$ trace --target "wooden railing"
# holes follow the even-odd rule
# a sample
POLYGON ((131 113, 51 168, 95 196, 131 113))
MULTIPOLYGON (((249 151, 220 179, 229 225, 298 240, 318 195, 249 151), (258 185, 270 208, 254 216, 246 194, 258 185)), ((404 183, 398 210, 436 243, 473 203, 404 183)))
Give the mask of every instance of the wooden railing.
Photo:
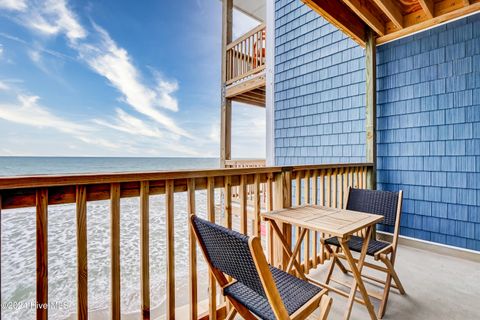
POLYGON ((235 159, 233 160, 225 160, 225 167, 228 168, 248 168, 265 167, 266 165, 266 160, 264 159, 235 159))
MULTIPOLYGON (((77 247, 77 309, 78 319, 86 319, 88 314, 87 223, 87 202, 109 199, 111 220, 111 309, 112 319, 120 319, 120 264, 120 198, 139 197, 140 233, 140 286, 142 315, 144 319, 150 319, 150 305, 149 240, 156 241, 160 239, 150 239, 149 231, 150 197, 154 195, 165 195, 166 251, 166 318, 175 319, 175 255, 174 236, 175 194, 181 192, 187 192, 186 203, 188 214, 197 214, 196 203, 196 191, 205 189, 207 197, 206 216, 210 220, 245 233, 264 237, 270 262, 280 267, 284 266, 285 258, 281 246, 277 245, 271 231, 262 234, 261 211, 284 208, 292 205, 292 200, 298 205, 309 203, 337 207, 342 207, 349 186, 366 187, 366 172, 372 168, 371 164, 360 163, 285 167, 265 167, 230 169, 189 170, 169 172, 154 172, 107 174, 93 174, 49 176, 13 177, 0 178, 0 210, 31 207, 36 208, 36 259, 37 263, 36 298, 38 304, 48 303, 48 208, 53 205, 72 203, 76 205, 77 247), (239 198, 240 206, 237 222, 232 211, 232 188, 239 186, 239 198), (215 190, 223 193, 222 213, 215 209, 215 190), (252 204, 248 205, 248 194, 246 189, 252 185, 252 204), (265 190, 265 208, 261 204, 261 190, 265 190), (252 228, 248 228, 248 219, 253 221, 252 228)), ((209 277, 209 314, 199 315, 197 280, 200 276, 204 278, 207 274, 198 275, 196 245, 193 234, 189 231, 189 247, 190 319, 222 319, 225 315, 225 305, 218 297, 214 277, 209 277)), ((321 235, 313 233, 308 235, 302 262, 306 272, 324 262, 325 254, 318 241, 321 235)), ((37 308, 37 319, 47 319, 49 309, 37 308)), ((2 263, 7 263, 8 257, 2 257, 2 263)), ((283 225, 286 230, 291 227, 283 225)))
POLYGON ((226 46, 226 84, 228 85, 241 79, 260 72, 265 69, 266 51, 266 29, 265 24, 261 24, 226 46))

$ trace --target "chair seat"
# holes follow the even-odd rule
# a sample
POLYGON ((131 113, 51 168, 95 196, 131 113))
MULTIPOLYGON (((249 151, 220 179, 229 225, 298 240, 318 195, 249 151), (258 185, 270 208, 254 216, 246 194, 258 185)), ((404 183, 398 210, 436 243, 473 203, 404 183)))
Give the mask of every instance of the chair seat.
MULTIPOLYGON (((367 253, 368 255, 373 256, 375 253, 391 244, 386 242, 371 239, 368 246, 367 253)), ((356 236, 352 236, 350 240, 349 241, 349 249, 356 252, 361 252, 362 246, 364 242, 364 238, 356 236)), ((326 243, 333 246, 340 246, 337 237, 332 237, 327 239, 326 238, 325 243, 326 243)))
MULTIPOLYGON (((274 267, 270 266, 270 270, 283 302, 290 316, 321 291, 322 288, 309 283, 283 271, 274 267)), ((275 316, 267 299, 257 293, 246 286, 239 282, 235 282, 224 289, 224 294, 233 298, 242 304, 253 313, 260 318, 266 320, 276 320, 275 316)))

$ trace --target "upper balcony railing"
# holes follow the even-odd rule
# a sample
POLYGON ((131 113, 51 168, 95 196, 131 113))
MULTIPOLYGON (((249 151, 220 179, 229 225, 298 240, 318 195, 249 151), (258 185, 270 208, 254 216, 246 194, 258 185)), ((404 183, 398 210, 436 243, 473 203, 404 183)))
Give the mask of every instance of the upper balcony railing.
MULTIPOLYGON (((166 274, 152 274, 152 277, 166 277, 165 309, 167 319, 181 318, 200 319, 223 319, 226 314, 225 300, 218 295, 214 279, 202 268, 197 268, 197 249, 193 234, 188 228, 181 237, 189 238, 188 268, 189 272, 189 315, 181 314, 176 309, 176 284, 175 269, 181 266, 175 263, 177 242, 179 235, 178 219, 185 215, 183 226, 188 225, 188 215, 199 214, 212 221, 246 234, 262 237, 267 248, 267 257, 271 264, 281 267, 286 261, 282 248, 271 235, 270 227, 261 221, 260 214, 263 210, 280 209, 294 205, 313 204, 342 208, 349 187, 366 187, 366 175, 373 165, 365 163, 352 164, 311 165, 288 167, 264 167, 229 169, 187 170, 168 172, 152 172, 19 177, 0 177, 0 210, 35 207, 36 232, 36 305, 47 304, 49 295, 48 254, 49 240, 55 239, 48 235, 49 225, 49 208, 59 204, 74 204, 75 219, 71 223, 76 226, 77 278, 77 319, 85 319, 89 312, 87 224, 88 203, 103 200, 109 200, 104 209, 110 211, 111 299, 111 319, 119 319, 121 312, 121 297, 120 214, 122 210, 121 198, 139 198, 138 207, 140 239, 139 244, 140 292, 141 312, 144 319, 149 319, 151 310, 150 295, 150 240, 156 246, 165 244, 166 274), (165 224, 163 240, 150 236, 150 215, 160 215, 165 224), (198 281, 209 279, 208 300, 208 313, 201 309, 198 281), (164 195, 164 213, 149 209, 154 195, 164 195), (239 207, 236 214, 232 214, 233 188, 238 188, 239 207), (254 199, 249 206, 247 199, 251 195, 254 199), (261 199, 266 193, 265 204, 263 208, 261 199), (200 202, 206 192, 206 202, 200 202), (197 197, 199 189, 203 194, 197 197)), ((326 255, 316 232, 307 234, 302 264, 306 272, 324 261, 326 255)), ((45 308, 36 308, 37 319, 47 319, 49 310, 45 308)), ((88 224, 98 223, 94 214, 88 224)), ((9 256, 4 256, 1 264, 8 263, 9 256)), ((186 268, 186 260, 180 265, 186 268)))
POLYGON ((261 72, 265 69, 266 51, 266 28, 264 23, 263 23, 226 46, 226 84, 228 85, 247 77, 261 72))

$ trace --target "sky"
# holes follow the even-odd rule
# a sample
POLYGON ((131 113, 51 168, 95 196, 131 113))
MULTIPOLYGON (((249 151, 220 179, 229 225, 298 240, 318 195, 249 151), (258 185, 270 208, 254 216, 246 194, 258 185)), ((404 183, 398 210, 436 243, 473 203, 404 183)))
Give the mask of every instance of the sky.
MULTIPOLYGON (((128 1, 34 0, 0 0, 0 138, 0 156, 162 156, 219 157, 221 37, 221 2, 217 0, 160 1, 156 0, 128 1)), ((239 104, 233 104, 232 158, 265 158, 265 109, 239 104)), ((239 12, 234 12, 234 38, 256 26, 258 22, 239 12)))

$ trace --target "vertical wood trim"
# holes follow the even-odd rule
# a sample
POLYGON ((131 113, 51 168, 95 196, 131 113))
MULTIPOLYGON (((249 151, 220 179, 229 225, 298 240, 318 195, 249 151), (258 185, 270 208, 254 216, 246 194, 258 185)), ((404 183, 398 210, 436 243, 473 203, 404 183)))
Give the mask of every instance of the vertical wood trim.
MULTIPOLYGON (((317 206, 318 202, 318 170, 314 170, 313 174, 312 189, 312 204, 317 206)), ((314 230, 313 235, 313 249, 312 247, 313 255, 313 268, 317 268, 318 247, 318 232, 314 230)))
POLYGON ((225 225, 228 229, 232 229, 232 191, 231 180, 231 176, 225 176, 224 185, 224 194, 225 200, 224 198, 225 204, 225 225))
MULTIPOLYGON (((298 171, 296 172, 295 183, 295 200, 296 206, 300 206, 302 202, 301 199, 301 190, 302 186, 301 181, 301 173, 303 172, 298 171)), ((298 239, 300 235, 301 231, 301 229, 298 225, 295 229, 295 244, 298 239)), ((301 253, 300 249, 297 253, 297 258, 296 258, 301 264, 301 253)))
POLYGON ((240 179, 240 232, 244 234, 247 234, 247 216, 248 214, 247 209, 248 211, 247 202, 247 190, 246 179, 247 179, 246 175, 242 175, 240 179))
POLYGON ((88 319, 88 263, 87 256, 88 258, 87 249, 87 203, 86 198, 87 194, 86 190, 86 186, 76 186, 76 211, 77 255, 77 315, 78 319, 88 319))
POLYGON ((338 207, 337 200, 337 188, 338 172, 336 168, 333 173, 333 185, 332 189, 333 193, 332 201, 333 203, 332 207, 336 208, 338 207))
POLYGON ((259 174, 255 174, 254 181, 254 193, 255 213, 255 229, 254 234, 259 237, 261 238, 261 217, 260 215, 261 211, 261 207, 260 180, 260 176, 259 174))
POLYGON ((221 167, 225 167, 225 160, 231 159, 231 117, 232 113, 231 106, 231 100, 226 98, 226 83, 227 79, 226 64, 226 47, 232 40, 233 0, 222 0, 222 33, 221 64, 221 117, 220 148, 220 162, 221 167))
POLYGON ((320 177, 320 188, 319 192, 320 198, 320 205, 323 206, 325 205, 325 181, 324 177, 325 175, 325 171, 323 170, 321 170, 320 177))
POLYGON ((150 319, 150 297, 149 258, 149 181, 142 181, 140 184, 140 252, 141 292, 141 303, 143 319, 150 319))
MULTIPOLYGON (((304 240, 304 258, 305 264, 304 269, 307 274, 308 274, 310 267, 310 230, 307 230, 306 233, 304 240)), ((305 204, 309 204, 310 202, 310 170, 306 170, 304 176, 304 200, 305 204)))
POLYGON ((120 319, 121 315, 120 274, 120 183, 112 183, 110 192, 111 208, 111 295, 112 311, 111 315, 113 320, 120 319))
POLYGON ((369 27, 367 31, 366 52, 366 106, 366 161, 374 164, 373 167, 368 171, 367 180, 367 189, 376 189, 377 151, 376 124, 376 44, 375 34, 369 27))
MULTIPOLYGON (((274 240, 273 242, 274 232, 271 223, 268 223, 268 251, 269 263, 273 265, 274 263, 274 240)), ((267 193, 266 210, 268 211, 272 211, 273 209, 273 189, 272 176, 269 174, 267 178, 267 193)))
POLYGON ((166 296, 167 304, 167 313, 166 318, 171 320, 175 319, 175 268, 174 235, 174 180, 166 180, 165 198, 166 204, 165 203, 166 213, 166 230, 167 236, 166 240, 167 254, 167 292, 166 296))
MULTIPOLYGON (((207 212, 209 221, 215 223, 215 192, 214 188, 215 184, 214 181, 214 177, 207 177, 207 212)), ((210 272, 209 281, 209 294, 210 292, 209 301, 209 320, 216 320, 217 303, 216 300, 216 284, 215 277, 212 272, 210 272)))
POLYGON ((44 305, 40 308, 38 306, 36 312, 37 320, 44 320, 48 319, 48 239, 48 189, 43 188, 36 191, 36 291, 37 305, 44 305))
POLYGON ((326 179, 326 206, 331 207, 331 177, 332 173, 331 169, 328 169, 326 179))
MULTIPOLYGON (((292 199, 291 183, 292 175, 291 171, 282 171, 284 172, 274 174, 273 192, 274 198, 273 205, 273 209, 276 210, 291 207, 291 197, 292 199)), ((280 240, 275 235, 274 240, 274 265, 278 267, 286 267, 288 262, 288 258, 286 254, 284 254, 283 246, 280 240)), ((288 244, 291 246, 291 225, 285 223, 280 226, 284 234, 288 244)))
MULTIPOLYGON (((197 265, 196 246, 196 242, 194 232, 192 229, 191 225, 190 225, 189 232, 189 240, 190 244, 189 249, 190 263, 190 267, 189 271, 190 275, 190 320, 198 320, 198 297, 197 274, 197 265)), ((195 179, 187 179, 187 195, 188 201, 187 205, 188 215, 188 223, 190 224, 190 219, 190 215, 196 214, 195 191, 195 179)))

